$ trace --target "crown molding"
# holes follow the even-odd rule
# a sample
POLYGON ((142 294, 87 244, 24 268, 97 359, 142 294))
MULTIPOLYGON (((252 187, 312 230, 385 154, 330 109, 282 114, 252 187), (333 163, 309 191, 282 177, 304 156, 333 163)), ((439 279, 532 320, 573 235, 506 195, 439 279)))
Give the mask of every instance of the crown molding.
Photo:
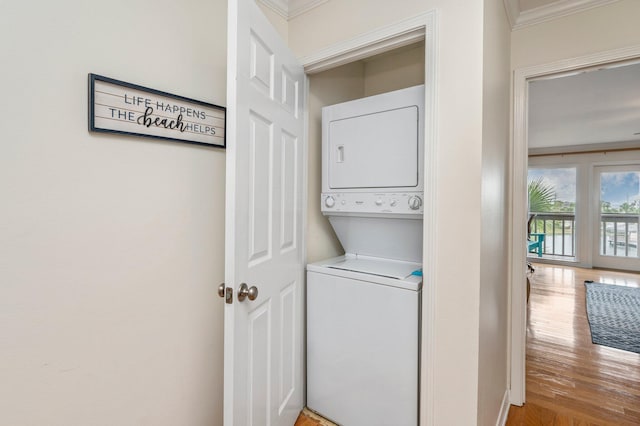
POLYGON ((286 19, 288 19, 289 11, 289 6, 287 0, 255 0, 276 13, 286 19))
POLYGON ((504 0, 505 7, 512 30, 516 30, 541 23, 549 21, 562 17, 581 12, 608 4, 618 1, 619 0, 559 0, 549 4, 532 9, 525 10, 521 10, 519 0, 504 0))
POLYGON ((292 19, 306 12, 327 2, 329 0, 256 0, 287 20, 292 19))
POLYGON ((289 19, 294 18, 329 1, 327 0, 289 0, 289 19))
POLYGON ((519 0, 503 0, 509 23, 512 29, 512 31, 515 26, 517 20, 520 15, 520 7, 519 0))

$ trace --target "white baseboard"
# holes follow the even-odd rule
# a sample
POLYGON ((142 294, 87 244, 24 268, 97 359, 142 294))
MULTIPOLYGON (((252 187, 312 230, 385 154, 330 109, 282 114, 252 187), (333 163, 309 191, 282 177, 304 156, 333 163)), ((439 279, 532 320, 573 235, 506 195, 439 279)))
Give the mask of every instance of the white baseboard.
POLYGON ((507 389, 504 394, 498 418, 496 422, 496 426, 505 426, 507 420, 510 407, 509 396, 509 390, 507 389))

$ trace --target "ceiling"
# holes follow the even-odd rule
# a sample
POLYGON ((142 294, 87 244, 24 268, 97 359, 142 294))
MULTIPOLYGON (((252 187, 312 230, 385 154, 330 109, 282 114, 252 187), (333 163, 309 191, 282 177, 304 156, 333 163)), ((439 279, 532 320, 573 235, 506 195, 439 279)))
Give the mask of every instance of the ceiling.
POLYGON ((562 147, 558 152, 591 149, 604 149, 601 145, 606 144, 608 148, 613 148, 612 144, 616 144, 620 147, 637 146, 640 140, 640 62, 612 67, 589 70, 558 77, 531 81, 529 85, 529 107, 528 138, 530 150, 554 147, 562 147))

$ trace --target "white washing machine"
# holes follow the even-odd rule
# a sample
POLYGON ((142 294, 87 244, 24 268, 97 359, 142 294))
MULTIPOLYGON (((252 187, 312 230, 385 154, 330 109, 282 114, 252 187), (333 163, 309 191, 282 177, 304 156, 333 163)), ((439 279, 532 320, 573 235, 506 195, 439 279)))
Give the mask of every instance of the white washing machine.
POLYGON ((423 193, 423 149, 424 85, 323 108, 322 187, 322 211, 328 218, 345 251, 346 255, 308 265, 307 272, 307 407, 330 420, 345 426, 414 426, 418 425, 420 321, 423 193))
POLYGON ((414 426, 418 424, 419 354, 419 339, 421 276, 411 275, 420 269, 420 264, 354 255, 347 255, 309 265, 307 277, 307 334, 307 406, 328 419, 345 426, 414 426))

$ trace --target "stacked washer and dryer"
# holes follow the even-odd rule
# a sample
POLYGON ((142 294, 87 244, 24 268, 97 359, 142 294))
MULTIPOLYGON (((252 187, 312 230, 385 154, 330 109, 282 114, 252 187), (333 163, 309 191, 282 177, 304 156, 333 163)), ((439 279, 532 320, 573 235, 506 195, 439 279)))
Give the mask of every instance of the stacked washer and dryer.
POLYGON ((324 417, 344 426, 414 426, 418 424, 419 406, 419 367, 422 269, 424 114, 424 85, 325 107, 322 112, 322 184, 321 205, 345 251, 345 255, 307 265, 307 407, 324 417))

